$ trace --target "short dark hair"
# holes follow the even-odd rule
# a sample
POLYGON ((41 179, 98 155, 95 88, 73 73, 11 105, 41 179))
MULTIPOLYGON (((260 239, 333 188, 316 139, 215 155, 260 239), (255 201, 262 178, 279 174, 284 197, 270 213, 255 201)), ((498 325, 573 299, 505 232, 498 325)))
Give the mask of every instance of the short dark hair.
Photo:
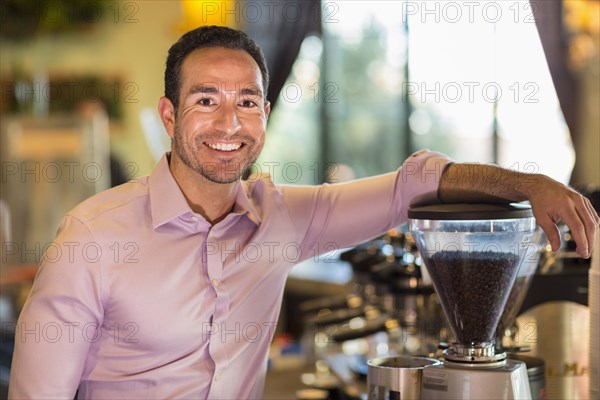
POLYGON ((203 48, 216 47, 222 47, 232 49, 238 49, 246 51, 256 62, 261 72, 265 100, 268 87, 269 77, 265 59, 262 51, 255 41, 241 31, 221 26, 202 26, 186 33, 174 44, 170 47, 167 59, 164 79, 165 81, 165 95, 172 103, 176 111, 179 103, 181 76, 181 70, 183 62, 188 55, 195 50, 203 48))

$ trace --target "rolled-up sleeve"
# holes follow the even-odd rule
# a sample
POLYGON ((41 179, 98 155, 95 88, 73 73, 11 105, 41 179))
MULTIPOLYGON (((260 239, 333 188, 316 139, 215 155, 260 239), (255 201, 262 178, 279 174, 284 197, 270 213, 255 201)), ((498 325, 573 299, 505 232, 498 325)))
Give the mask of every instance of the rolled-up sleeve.
POLYGON ((83 223, 72 217, 67 216, 62 221, 56 240, 48 246, 36 277, 31 291, 18 320, 15 339, 15 349, 10 376, 9 391, 9 399, 72 399, 79 385, 90 346, 94 342, 99 328, 103 322, 102 291, 99 245, 94 241, 90 232, 83 223))
POLYGON ((342 248, 358 244, 377 236, 406 221, 408 209, 411 205, 437 202, 437 192, 443 170, 450 161, 444 154, 423 150, 411 155, 396 172, 390 173, 340 184, 327 184, 313 187, 303 186, 281 186, 283 198, 292 219, 302 238, 300 246, 302 250, 303 258, 335 248, 342 248))

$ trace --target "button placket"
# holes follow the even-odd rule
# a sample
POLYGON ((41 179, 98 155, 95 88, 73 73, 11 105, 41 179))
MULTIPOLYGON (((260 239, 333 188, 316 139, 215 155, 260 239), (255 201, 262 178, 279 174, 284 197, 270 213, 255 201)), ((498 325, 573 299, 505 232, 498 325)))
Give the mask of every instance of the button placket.
POLYGON ((214 286, 219 286, 214 284, 219 281, 221 279, 223 267, 223 262, 221 248, 219 242, 215 239, 215 235, 212 229, 210 229, 207 236, 207 249, 210 249, 207 255, 207 271, 210 279, 214 286))
POLYGON ((221 331, 224 327, 225 319, 228 313, 229 307, 229 297, 222 279, 224 264, 224 256, 222 250, 222 244, 218 238, 218 234, 212 227, 208 232, 206 239, 209 251, 207 253, 207 270, 211 285, 213 286, 216 299, 214 307, 212 323, 216 325, 219 333, 211 337, 208 350, 214 364, 213 379, 213 384, 210 391, 209 398, 218 398, 223 388, 222 370, 228 366, 228 357, 226 348, 223 340, 221 331))

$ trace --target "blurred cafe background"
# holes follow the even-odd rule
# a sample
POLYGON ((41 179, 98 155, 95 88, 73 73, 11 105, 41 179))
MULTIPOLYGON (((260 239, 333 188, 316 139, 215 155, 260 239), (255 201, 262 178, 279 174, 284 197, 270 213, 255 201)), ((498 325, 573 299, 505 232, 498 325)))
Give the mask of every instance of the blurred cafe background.
MULTIPOLYGON (((457 161, 492 163, 523 172, 543 173, 579 189, 599 208, 600 166, 600 3, 596 0, 419 1, 283 0, 167 0, 2 0, 0 7, 0 154, 1 158, 0 211, 0 399, 6 396, 16 321, 44 251, 52 240, 62 215, 90 195, 150 173, 170 143, 157 115, 157 100, 164 92, 163 77, 167 50, 183 33, 200 25, 224 25, 244 30, 263 47, 272 78, 268 98, 273 105, 264 151, 255 167, 256 172, 270 172, 276 183, 311 184, 343 181, 395 170, 412 151, 424 148, 444 152, 457 161)), ((365 398, 365 359, 388 354, 435 355, 450 335, 414 241, 404 225, 354 249, 339 249, 295 267, 288 280, 276 337, 272 345, 265 399, 365 398)), ((589 337, 591 318, 597 325, 597 304, 590 306, 590 261, 576 257, 568 228, 562 229, 564 244, 557 253, 545 247, 512 322, 497 334, 506 347, 529 351, 521 354, 543 360, 544 399, 586 399, 598 394, 598 337, 589 337)))

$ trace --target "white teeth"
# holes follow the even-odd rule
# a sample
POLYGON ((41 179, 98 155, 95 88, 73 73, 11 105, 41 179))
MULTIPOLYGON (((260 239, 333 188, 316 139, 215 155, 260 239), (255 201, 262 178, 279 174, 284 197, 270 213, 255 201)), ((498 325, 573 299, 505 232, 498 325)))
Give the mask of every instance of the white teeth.
POLYGON ((213 144, 209 144, 207 145, 213 149, 221 151, 234 151, 240 148, 241 147, 241 143, 217 143, 213 144))

